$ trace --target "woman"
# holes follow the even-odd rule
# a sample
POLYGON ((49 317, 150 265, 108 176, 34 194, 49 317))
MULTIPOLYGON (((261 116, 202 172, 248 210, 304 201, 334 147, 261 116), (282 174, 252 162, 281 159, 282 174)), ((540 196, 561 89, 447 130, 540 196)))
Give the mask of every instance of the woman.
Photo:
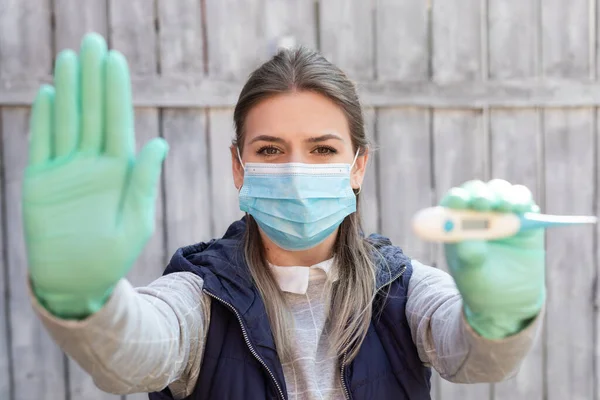
MULTIPOLYGON (((282 51, 255 71, 242 90, 234 114, 236 134, 231 153, 234 180, 245 217, 233 223, 222 238, 181 248, 174 254, 163 275, 147 287, 134 289, 124 278, 152 233, 157 185, 168 145, 161 139, 151 140, 138 155, 134 154, 133 114, 127 63, 121 54, 107 50, 103 38, 93 34, 84 37, 80 54, 63 50, 56 60, 55 87, 42 86, 33 106, 29 162, 24 179, 23 209, 32 298, 35 309, 57 344, 92 376, 100 389, 114 393, 150 392, 150 399, 316 399, 430 399, 430 366, 451 382, 493 382, 508 378, 517 370, 539 330, 545 297, 543 232, 521 234, 502 241, 462 243, 445 247, 451 275, 411 260, 381 235, 363 236, 357 207, 369 155, 361 108, 354 86, 342 72, 318 54, 305 49, 282 51)), ((519 213, 537 209, 527 188, 497 180, 486 183, 472 181, 451 190, 442 201, 443 206, 519 213)))

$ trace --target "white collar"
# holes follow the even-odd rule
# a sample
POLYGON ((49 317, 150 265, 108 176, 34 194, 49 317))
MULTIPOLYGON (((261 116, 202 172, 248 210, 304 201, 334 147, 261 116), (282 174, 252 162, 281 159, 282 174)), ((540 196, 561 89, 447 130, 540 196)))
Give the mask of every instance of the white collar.
POLYGON ((282 291, 297 294, 305 294, 308 288, 309 282, 312 278, 322 277, 324 274, 327 278, 331 278, 333 262, 333 258, 329 259, 309 267, 301 266, 285 266, 285 267, 269 264, 274 275, 282 291))

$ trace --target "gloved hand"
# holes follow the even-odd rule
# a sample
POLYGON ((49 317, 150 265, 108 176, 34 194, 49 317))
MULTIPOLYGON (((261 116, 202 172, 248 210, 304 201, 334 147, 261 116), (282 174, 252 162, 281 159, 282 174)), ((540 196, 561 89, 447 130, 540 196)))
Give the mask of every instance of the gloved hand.
POLYGON ((53 314, 65 318, 83 318, 99 310, 103 305, 117 282, 126 275, 153 232, 155 203, 162 162, 168 150, 166 142, 159 138, 150 141, 136 157, 135 150, 131 88, 127 63, 120 53, 107 50, 104 38, 90 33, 83 39, 79 56, 71 50, 61 51, 56 60, 54 86, 42 86, 34 102, 30 122, 29 158, 23 181, 22 214, 31 285, 38 299, 53 314))
MULTIPOLYGON (((505 239, 490 241, 466 241, 455 244, 445 244, 446 258, 450 271, 463 298, 464 312, 468 322, 481 336, 492 339, 500 339, 517 333, 525 327, 541 310, 545 301, 545 263, 544 230, 524 231, 505 239)), ((441 201, 440 205, 451 208, 518 213, 529 212, 539 212, 539 208, 533 201, 531 192, 523 185, 513 185, 503 180, 493 180, 487 183, 479 181, 468 181, 460 187, 452 188, 441 201)))

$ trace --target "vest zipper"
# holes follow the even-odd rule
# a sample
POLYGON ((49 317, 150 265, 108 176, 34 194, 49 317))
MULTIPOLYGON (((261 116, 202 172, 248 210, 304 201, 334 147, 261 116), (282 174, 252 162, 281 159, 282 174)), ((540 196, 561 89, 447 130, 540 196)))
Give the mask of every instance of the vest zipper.
MULTIPOLYGON (((347 356, 347 352, 344 352, 341 365, 341 380, 344 393, 346 399, 349 400, 351 399, 350 395, 349 390, 346 383, 344 371, 347 356)), ((406 270, 406 266, 404 264, 403 267, 399 273, 399 274, 386 283, 380 286, 380 287, 376 289, 379 290, 384 287, 390 284, 403 275, 406 270)))
POLYGON ((347 355, 347 352, 344 352, 341 365, 341 379, 345 397, 348 400, 350 400, 350 396, 349 391, 346 384, 344 373, 345 364, 347 355))
POLYGON ((279 395, 282 400, 286 400, 283 391, 277 381, 270 369, 258 354, 253 347, 248 337, 247 332, 244 325, 240 315, 238 311, 231 304, 211 293, 203 289, 203 292, 227 306, 234 312, 240 324, 243 333, 244 339, 249 349, 254 357, 259 361, 269 374, 278 390, 279 395))

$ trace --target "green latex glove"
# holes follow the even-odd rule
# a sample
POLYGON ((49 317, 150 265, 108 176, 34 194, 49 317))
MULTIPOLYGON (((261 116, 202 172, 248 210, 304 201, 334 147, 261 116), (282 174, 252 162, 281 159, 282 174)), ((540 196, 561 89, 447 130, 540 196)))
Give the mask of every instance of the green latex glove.
MULTIPOLYGON (((509 238, 491 241, 466 241, 455 244, 445 244, 446 259, 451 273, 463 298, 465 316, 470 325, 482 336, 491 339, 499 339, 518 333, 540 312, 545 300, 545 262, 544 231, 540 229, 521 232, 509 238)), ((522 185, 513 185, 503 180, 493 180, 487 183, 479 181, 470 181, 459 187, 451 189, 442 200, 440 205, 456 209, 467 209, 519 213, 528 212, 539 212, 539 208, 534 202, 530 191, 522 185)))
POLYGON ((150 141, 136 157, 135 151, 134 122, 130 80, 127 63, 122 54, 108 50, 104 38, 91 33, 83 39, 79 56, 71 50, 62 51, 56 59, 54 86, 42 86, 34 102, 31 118, 28 166, 24 172, 22 206, 25 240, 32 288, 40 301, 51 313, 64 318, 84 318, 102 307, 117 282, 128 273, 154 230, 154 210, 162 164, 168 149, 166 142, 159 138, 150 141))

